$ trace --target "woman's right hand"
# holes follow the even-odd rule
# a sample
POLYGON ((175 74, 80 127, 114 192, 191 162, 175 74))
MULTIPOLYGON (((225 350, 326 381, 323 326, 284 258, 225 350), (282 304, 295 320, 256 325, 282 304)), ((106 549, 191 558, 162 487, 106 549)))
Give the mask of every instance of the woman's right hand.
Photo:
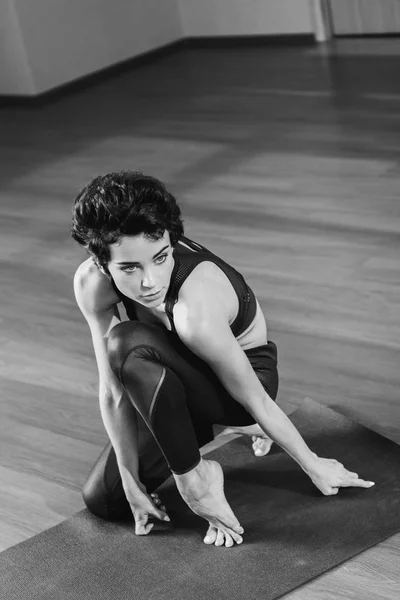
POLYGON ((151 531, 155 524, 148 521, 152 518, 157 518, 163 521, 170 521, 170 519, 166 512, 166 508, 161 503, 161 501, 156 493, 148 494, 144 485, 140 481, 135 488, 125 489, 125 493, 133 514, 135 522, 135 535, 146 535, 151 531))

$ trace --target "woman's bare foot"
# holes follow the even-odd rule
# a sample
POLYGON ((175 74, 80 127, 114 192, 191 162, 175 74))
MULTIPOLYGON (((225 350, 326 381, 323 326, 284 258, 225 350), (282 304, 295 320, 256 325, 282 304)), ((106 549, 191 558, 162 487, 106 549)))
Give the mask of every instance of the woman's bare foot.
POLYGON ((252 446, 255 456, 260 457, 267 455, 269 452, 273 443, 273 441, 266 435, 262 429, 258 424, 247 426, 235 426, 229 427, 222 432, 222 434, 227 434, 234 433, 248 436, 252 438, 252 446))
POLYGON ((215 461, 202 459, 197 467, 183 475, 173 474, 179 492, 184 500, 195 514, 209 521, 209 527, 204 542, 208 544, 223 545, 230 547, 236 543, 241 544, 243 540, 241 536, 244 531, 229 505, 224 494, 224 476, 220 464, 215 461))

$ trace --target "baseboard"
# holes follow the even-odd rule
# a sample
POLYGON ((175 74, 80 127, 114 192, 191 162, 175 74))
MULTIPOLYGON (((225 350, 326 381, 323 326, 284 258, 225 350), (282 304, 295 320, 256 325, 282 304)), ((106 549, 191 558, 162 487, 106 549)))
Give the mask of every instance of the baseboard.
POLYGON ((189 48, 223 48, 244 47, 314 45, 316 42, 313 34, 293 34, 288 35, 227 36, 199 37, 187 37, 110 66, 61 85, 37 95, 0 95, 0 107, 40 107, 52 101, 59 99, 68 94, 76 92, 111 78, 175 52, 189 48))
POLYGON ((185 47, 196 48, 221 48, 244 47, 277 46, 288 46, 313 45, 317 43, 314 34, 281 34, 277 35, 251 35, 229 36, 208 36, 190 37, 184 38, 183 43, 185 47))
POLYGON ((360 39, 364 38, 369 39, 375 39, 400 38, 400 32, 394 32, 390 33, 366 33, 344 34, 335 34, 333 38, 343 39, 347 38, 352 39, 360 39))

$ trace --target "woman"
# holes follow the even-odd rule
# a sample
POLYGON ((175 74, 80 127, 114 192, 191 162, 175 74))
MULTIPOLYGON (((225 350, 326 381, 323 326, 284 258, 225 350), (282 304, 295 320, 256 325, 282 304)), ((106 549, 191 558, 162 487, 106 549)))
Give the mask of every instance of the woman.
POLYGON ((90 327, 99 373, 99 397, 101 414, 110 440, 89 477, 83 492, 88 509, 102 518, 112 519, 134 514, 136 535, 146 535, 153 527, 148 518, 169 519, 154 490, 172 473, 181 495, 190 508, 209 523, 205 543, 230 547, 243 541, 243 530, 224 496, 222 467, 216 462, 202 459, 198 448, 213 439, 212 424, 222 424, 253 437, 258 454, 265 454, 274 440, 298 463, 324 495, 336 494, 341 486, 370 487, 374 483, 364 481, 335 460, 320 458, 310 450, 292 423, 274 402, 278 390, 277 351, 275 344, 267 339, 266 321, 253 292, 236 270, 201 245, 185 237, 180 210, 175 199, 159 180, 141 173, 125 171, 96 177, 79 194, 74 202, 72 236, 91 256, 78 267, 74 280, 74 289, 77 302, 90 327), (121 322, 117 306, 122 300, 129 320, 121 322))

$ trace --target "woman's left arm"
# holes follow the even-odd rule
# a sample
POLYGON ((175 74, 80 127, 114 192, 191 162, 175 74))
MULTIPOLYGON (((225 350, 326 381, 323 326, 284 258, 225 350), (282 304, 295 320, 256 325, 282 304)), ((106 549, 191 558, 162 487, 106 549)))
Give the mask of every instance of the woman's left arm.
POLYGON ((186 312, 186 320, 175 319, 178 335, 188 348, 208 364, 214 371, 229 394, 245 408, 253 417, 269 437, 280 446, 307 471, 315 463, 315 456, 290 420, 270 397, 263 387, 253 369, 245 353, 232 333, 225 315, 214 306, 210 308, 205 316, 203 304, 200 314, 196 314, 195 308, 186 312))
POLYGON ((223 307, 211 302, 205 297, 195 302, 190 308, 185 307, 181 314, 182 318, 176 320, 177 331, 180 337, 190 350, 206 362, 214 371, 229 394, 249 412, 268 436, 286 451, 304 470, 324 495, 337 494, 339 487, 351 486, 370 487, 372 482, 366 482, 358 478, 357 474, 349 472, 337 461, 318 457, 308 446, 292 422, 266 392, 255 373, 245 353, 232 333, 223 307))

